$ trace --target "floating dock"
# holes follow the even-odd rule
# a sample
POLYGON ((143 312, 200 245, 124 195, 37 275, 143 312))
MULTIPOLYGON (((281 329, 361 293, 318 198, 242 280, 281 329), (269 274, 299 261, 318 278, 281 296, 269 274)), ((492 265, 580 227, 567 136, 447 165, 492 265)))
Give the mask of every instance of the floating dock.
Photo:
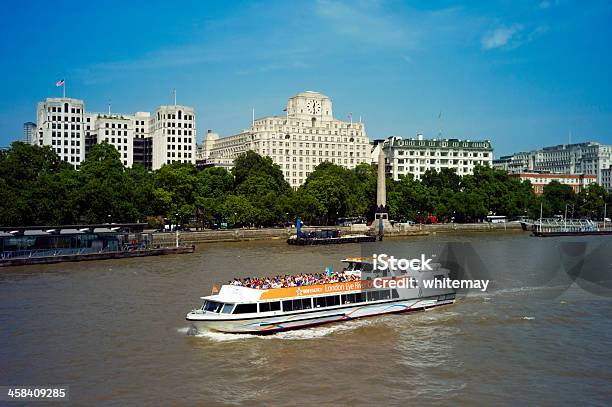
POLYGON ((100 224, 49 226, 39 226, 0 228, 0 267, 39 264, 125 258, 176 254, 193 253, 196 248, 192 245, 181 245, 177 233, 175 244, 166 246, 153 245, 151 234, 142 233, 146 224, 140 223, 119 223, 100 224))
POLYGON ((592 231, 533 231, 533 236, 540 237, 549 237, 570 236, 595 236, 608 235, 612 235, 612 230, 596 230, 592 231))
POLYGON ((524 221, 520 223, 524 231, 531 231, 533 236, 540 237, 582 236, 597 236, 612 235, 612 228, 606 223, 602 224, 588 219, 575 219, 549 218, 545 218, 535 221, 524 221))
POLYGON ((127 258, 138 257, 193 253, 195 250, 195 246, 168 247, 126 251, 102 252, 96 253, 72 254, 63 255, 61 254, 50 256, 16 257, 4 259, 0 259, 0 267, 41 264, 47 264, 65 262, 72 262, 98 260, 127 258))

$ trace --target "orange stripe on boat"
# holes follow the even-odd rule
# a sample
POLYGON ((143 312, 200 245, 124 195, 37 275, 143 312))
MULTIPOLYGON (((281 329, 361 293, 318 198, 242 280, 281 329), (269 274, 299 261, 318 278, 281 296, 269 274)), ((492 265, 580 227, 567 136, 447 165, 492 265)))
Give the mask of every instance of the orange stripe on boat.
POLYGON ((368 289, 373 287, 373 283, 370 279, 369 281, 362 280, 358 281, 355 281, 301 286, 297 287, 290 287, 270 289, 263 292, 260 297, 260 300, 265 300, 285 298, 308 296, 323 294, 334 293, 357 291, 368 289))

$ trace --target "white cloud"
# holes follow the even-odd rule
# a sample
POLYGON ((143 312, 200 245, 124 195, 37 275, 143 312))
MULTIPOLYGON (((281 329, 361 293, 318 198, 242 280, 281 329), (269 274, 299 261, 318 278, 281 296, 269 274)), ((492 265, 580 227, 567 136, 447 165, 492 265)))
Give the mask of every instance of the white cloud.
POLYGON ((488 50, 508 46, 517 45, 518 38, 523 28, 523 26, 519 24, 515 24, 510 26, 501 26, 489 32, 482 37, 481 42, 483 49, 488 50))
POLYGON ((315 8, 315 12, 330 23, 332 28, 340 34, 362 42, 380 46, 402 46, 411 45, 414 41, 401 23, 382 9, 382 2, 344 2, 324 0, 317 0, 315 8))
POLYGON ((538 6, 541 9, 546 9, 550 7, 551 5, 550 1, 544 0, 539 3, 538 6))
POLYGON ((549 27, 544 25, 537 27, 531 31, 527 37, 527 40, 530 42, 549 31, 549 27))

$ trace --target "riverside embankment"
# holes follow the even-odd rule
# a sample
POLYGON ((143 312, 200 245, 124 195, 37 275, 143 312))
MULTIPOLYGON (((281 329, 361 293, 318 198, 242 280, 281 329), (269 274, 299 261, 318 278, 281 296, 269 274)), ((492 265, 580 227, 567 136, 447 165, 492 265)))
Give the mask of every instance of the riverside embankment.
MULTIPOLYGON (((237 229, 191 231, 187 232, 179 232, 179 239, 181 244, 189 244, 213 242, 245 241, 252 240, 275 240, 286 239, 297 232, 294 228, 241 228, 237 229)), ((483 223, 463 224, 452 223, 448 224, 420 225, 404 226, 390 230, 385 230, 385 237, 402 237, 425 236, 440 233, 470 233, 507 232, 516 233, 522 230, 519 223, 483 223)), ((154 233, 152 236, 154 244, 169 245, 176 241, 175 233, 164 232, 166 233, 154 233)), ((342 234, 367 232, 368 229, 351 227, 327 227, 341 230, 342 234)), ((308 227, 301 229, 305 232, 324 228, 313 228, 308 227)))

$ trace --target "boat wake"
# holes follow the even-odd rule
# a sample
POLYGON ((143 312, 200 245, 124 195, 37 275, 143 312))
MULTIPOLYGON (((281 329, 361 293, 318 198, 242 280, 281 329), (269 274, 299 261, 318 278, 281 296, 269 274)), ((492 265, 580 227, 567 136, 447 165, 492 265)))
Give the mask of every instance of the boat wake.
POLYGON ((305 340, 321 338, 337 333, 351 331, 375 323, 375 319, 366 320, 366 318, 361 320, 347 321, 339 323, 333 323, 316 327, 299 329, 280 332, 269 335, 235 334, 210 331, 197 331, 193 328, 187 327, 176 329, 179 333, 200 338, 205 338, 212 341, 217 342, 238 341, 251 339, 272 340, 305 340))
POLYGON ((560 290, 569 288, 567 285, 559 285, 557 286, 526 286, 516 287, 501 289, 494 290, 486 292, 469 292, 466 298, 482 298, 486 301, 490 301, 491 297, 516 294, 520 295, 526 293, 534 291, 541 291, 560 290))

